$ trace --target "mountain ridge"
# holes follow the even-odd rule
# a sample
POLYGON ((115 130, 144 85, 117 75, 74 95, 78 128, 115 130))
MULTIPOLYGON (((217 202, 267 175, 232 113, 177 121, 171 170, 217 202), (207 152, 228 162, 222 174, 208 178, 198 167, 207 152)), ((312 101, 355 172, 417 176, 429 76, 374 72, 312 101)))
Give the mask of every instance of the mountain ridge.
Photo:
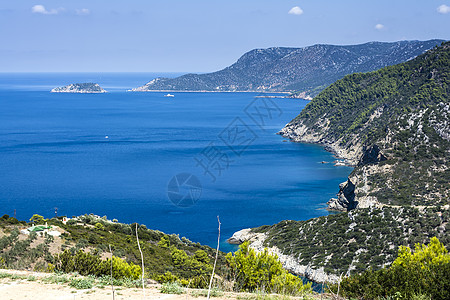
POLYGON ((275 47, 264 49, 254 49, 244 54, 233 64, 219 71, 203 74, 188 74, 174 78, 157 78, 140 87, 132 89, 132 91, 243 91, 266 92, 302 92, 307 96, 313 96, 330 84, 348 74, 356 72, 369 72, 390 65, 406 61, 419 55, 443 41, 435 39, 427 41, 371 42, 358 45, 334 45, 318 44, 301 48, 275 47))

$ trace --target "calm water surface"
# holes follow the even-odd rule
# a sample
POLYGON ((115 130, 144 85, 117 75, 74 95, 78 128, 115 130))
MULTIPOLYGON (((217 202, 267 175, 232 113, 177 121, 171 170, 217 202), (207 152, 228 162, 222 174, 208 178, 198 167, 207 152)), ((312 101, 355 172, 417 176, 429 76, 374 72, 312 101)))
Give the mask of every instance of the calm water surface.
MULTIPOLYGON (((303 220, 328 214, 324 208, 327 201, 336 194, 339 183, 344 181, 352 169, 319 163, 323 161, 331 162, 335 159, 320 146, 287 142, 275 133, 299 113, 308 101, 296 99, 261 99, 254 93, 174 93, 174 98, 164 97, 164 93, 134 93, 125 91, 143 84, 157 76, 175 76, 176 74, 113 73, 109 74, 0 74, 0 214, 13 215, 15 209, 18 219, 28 220, 34 212, 52 218, 56 206, 59 214, 68 216, 92 213, 128 223, 135 222, 144 223, 150 228, 176 234, 215 247, 217 239, 217 215, 222 223, 222 250, 234 249, 224 241, 239 229, 275 223, 286 219, 303 220), (177 207, 168 199, 168 183, 176 174, 187 173, 197 177, 201 185, 201 196, 193 206, 177 207), (48 93, 51 88, 71 83, 95 81, 110 92, 105 94, 60 94, 48 93)), ((180 194, 192 192, 188 189, 181 189, 180 194)))

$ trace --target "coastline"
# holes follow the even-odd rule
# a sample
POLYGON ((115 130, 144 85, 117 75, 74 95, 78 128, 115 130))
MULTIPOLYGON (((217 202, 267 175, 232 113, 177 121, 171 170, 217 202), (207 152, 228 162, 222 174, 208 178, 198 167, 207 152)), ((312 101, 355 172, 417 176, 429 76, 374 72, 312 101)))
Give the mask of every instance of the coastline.
POLYGON ((284 268, 296 275, 303 276, 309 280, 319 283, 323 283, 327 282, 334 283, 338 282, 339 278, 337 275, 325 273, 324 268, 315 269, 310 265, 303 265, 298 263, 298 262, 295 256, 283 254, 279 248, 275 246, 270 247, 264 247, 264 243, 267 237, 265 233, 253 233, 251 228, 247 228, 238 231, 233 234, 233 236, 226 240, 231 244, 241 244, 246 241, 248 241, 251 248, 258 252, 262 252, 266 248, 272 254, 277 256, 284 268))
POLYGON ((291 94, 291 92, 268 92, 253 90, 237 90, 233 91, 219 90, 221 91, 213 90, 141 90, 136 88, 134 89, 129 89, 125 91, 130 92, 164 92, 181 93, 185 92, 188 93, 255 93, 266 94, 264 93, 271 94, 291 94))
MULTIPOLYGON (((245 228, 234 233, 227 241, 230 244, 241 244, 247 240, 251 248, 258 252, 262 251, 266 248, 272 254, 277 255, 284 268, 297 275, 303 276, 309 280, 319 283, 329 282, 334 283, 338 282, 339 276, 332 274, 327 274, 322 267, 318 269, 314 269, 311 265, 301 265, 294 256, 284 254, 277 246, 268 247, 263 247, 267 237, 265 233, 258 233, 252 232, 252 228, 245 228)), ((324 143, 320 137, 312 135, 305 136, 299 134, 293 129, 294 127, 290 122, 283 128, 277 134, 289 139, 291 142, 300 143, 313 144, 322 146, 327 151, 331 153, 337 159, 343 161, 342 165, 354 168, 358 164, 353 155, 337 145, 337 143, 326 142, 324 143)), ((343 210, 338 209, 331 204, 338 199, 331 198, 326 204, 325 210, 336 212, 343 212, 343 210)), ((350 180, 340 184, 340 188, 339 195, 342 191, 342 186, 350 180)))

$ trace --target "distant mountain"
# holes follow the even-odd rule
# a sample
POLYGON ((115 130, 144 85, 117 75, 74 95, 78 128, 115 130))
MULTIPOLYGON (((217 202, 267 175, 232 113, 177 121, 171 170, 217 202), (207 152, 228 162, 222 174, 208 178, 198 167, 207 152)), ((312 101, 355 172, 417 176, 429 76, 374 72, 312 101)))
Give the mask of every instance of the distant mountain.
POLYGON ((100 87, 99 84, 95 83, 74 83, 76 84, 72 84, 62 87, 58 87, 51 90, 52 93, 106 93, 107 91, 100 87))
POLYGON ((234 64, 220 71, 206 74, 189 74, 174 78, 157 78, 140 87, 133 89, 132 91, 235 91, 282 92, 304 92, 303 96, 310 95, 315 95, 333 82, 351 73, 372 71, 387 66, 407 61, 421 54, 442 42, 442 40, 430 40, 428 41, 403 41, 390 43, 374 42, 358 45, 345 46, 327 45, 315 45, 303 48, 285 48, 277 47, 265 49, 257 49, 246 53, 234 64))

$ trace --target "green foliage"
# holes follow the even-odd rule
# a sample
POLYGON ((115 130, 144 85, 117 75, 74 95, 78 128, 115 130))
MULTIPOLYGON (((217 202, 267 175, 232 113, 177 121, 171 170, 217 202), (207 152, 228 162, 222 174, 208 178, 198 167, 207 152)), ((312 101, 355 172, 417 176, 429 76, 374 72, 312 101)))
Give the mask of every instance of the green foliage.
POLYGON ((170 242, 167 236, 162 236, 159 242, 158 241, 158 246, 165 248, 171 247, 170 246, 170 242))
POLYGON ((74 278, 70 280, 69 286, 73 287, 77 289, 91 289, 94 285, 95 280, 91 277, 88 277, 84 278, 74 278))
POLYGON ((56 273, 49 276, 43 277, 41 280, 42 282, 50 284, 64 284, 70 282, 70 280, 69 276, 65 274, 60 274, 56 273))
POLYGON ((34 215, 30 218, 30 222, 34 222, 40 224, 38 223, 43 223, 45 220, 43 216, 36 214, 32 214, 34 215))
MULTIPOLYGON (((15 226, 9 234, 0 238, 0 266, 7 268, 21 269, 30 266, 31 264, 44 265, 53 261, 53 258, 49 251, 49 246, 48 242, 50 239, 46 236, 45 242, 39 244, 31 248, 31 244, 36 240, 37 236, 36 232, 31 232, 27 238, 23 240, 19 240, 19 231, 15 226)), ((10 217, 7 221, 11 219, 10 217)))
POLYGON ((277 224, 253 229, 254 232, 266 233, 265 247, 277 246, 284 253, 298 257, 298 262, 303 265, 309 265, 315 269, 323 267, 327 273, 335 274, 346 273, 350 268, 352 273, 359 273, 364 271, 369 267, 375 270, 393 262, 397 256, 397 250, 399 246, 413 246, 417 243, 425 243, 435 236, 446 246, 450 246, 450 236, 441 230, 450 223, 450 211, 444 208, 425 208, 421 210, 409 207, 395 208, 385 207, 381 209, 367 208, 326 216, 305 221, 283 221, 277 224))
MULTIPOLYGON (((350 74, 327 88, 311 101, 291 123, 292 126, 305 125, 310 135, 318 135, 324 144, 336 144, 350 152, 357 151, 359 147, 378 145, 388 160, 383 163, 391 165, 391 177, 380 171, 369 175, 368 182, 374 184, 368 194, 382 203, 396 205, 444 205, 448 203, 449 193, 450 169, 441 167, 449 164, 450 141, 444 137, 448 131, 448 124, 450 101, 450 43, 446 42, 442 46, 437 47, 414 59, 404 63, 387 67, 374 72, 350 74)), ((360 173, 364 163, 360 163, 353 172, 352 176, 360 173)))
MULTIPOLYGON (((73 272, 77 272, 82 275, 91 275, 98 276, 110 274, 111 259, 103 260, 97 255, 90 254, 80 250, 73 255, 68 249, 55 257, 56 265, 55 270, 67 273, 73 272)), ((124 278, 138 279, 142 274, 141 267, 132 263, 128 263, 122 259, 117 257, 112 257, 112 276, 117 279, 124 278)))
POLYGON ((172 272, 166 272, 165 274, 159 275, 154 275, 154 279, 159 282, 164 283, 170 283, 179 281, 179 278, 171 273, 172 272))
POLYGON ((208 278, 212 271, 212 267, 210 264, 209 258, 206 252, 202 250, 197 250, 194 255, 190 256, 183 250, 178 249, 172 245, 171 250, 171 256, 175 271, 177 272, 178 276, 168 272, 162 275, 154 275, 153 278, 159 282, 164 283, 171 283, 176 282, 194 288, 205 288, 208 284, 208 278))
POLYGON ((311 284, 304 285, 301 279, 290 274, 283 268, 281 263, 276 255, 269 254, 267 249, 257 254, 253 249, 249 247, 249 243, 245 242, 240 246, 238 251, 234 253, 228 253, 226 257, 230 270, 229 279, 233 281, 236 290, 241 291, 247 291, 251 292, 257 290, 282 292, 293 295, 302 294, 311 290, 311 284))
MULTIPOLYGON (((205 255, 196 256, 195 252, 200 250, 205 252, 208 258, 214 256, 214 249, 192 242, 185 238, 181 239, 176 235, 167 235, 159 231, 151 230, 147 229, 144 225, 138 225, 138 232, 144 259, 144 263, 147 271, 146 273, 150 278, 170 272, 181 279, 190 279, 207 274, 212 267, 212 262, 206 260, 205 255), (189 265, 183 265, 179 267, 180 263, 179 259, 183 260, 183 256, 189 265), (184 257, 183 252, 174 251, 176 250, 184 251, 188 258, 184 257)), ((92 215, 83 215, 70 220, 74 222, 65 225, 58 221, 52 219, 49 223, 55 222, 55 224, 65 229, 69 233, 64 236, 66 243, 75 244, 77 249, 84 249, 95 248, 99 254, 109 251, 109 244, 115 256, 119 256, 128 262, 132 262, 137 265, 141 265, 141 259, 136 242, 135 228, 136 224, 127 224, 112 222, 102 218, 92 215), (92 230, 88 225, 96 226, 97 223, 103 224, 104 229, 100 230, 92 230)), ((223 253, 219 253, 219 263, 224 264, 225 259, 223 253)), ((219 273, 223 271, 219 268, 219 273)))
POLYGON ((414 297, 418 299, 426 297, 433 299, 450 299, 450 255, 437 238, 431 238, 429 245, 416 245, 416 250, 414 255, 408 247, 400 247, 398 257, 395 261, 389 268, 376 271, 369 270, 361 274, 355 275, 344 279, 341 284, 341 289, 344 296, 368 299, 374 299, 378 297, 394 297, 397 299, 413 299, 414 297))
POLYGON ((162 284, 160 292, 166 294, 181 294, 185 293, 185 292, 184 288, 179 285, 178 283, 174 282, 168 282, 162 284))
POLYGON ((450 257, 447 250, 437 237, 433 237, 428 245, 420 244, 416 244, 415 253, 413 253, 409 247, 404 246, 400 246, 398 255, 397 259, 393 263, 393 268, 417 268, 429 270, 433 265, 438 265, 443 264, 450 263, 450 257))
MULTIPOLYGON (((0 218, 0 227, 5 229, 6 234, 0 238, 0 267, 22 269, 33 267, 36 271, 78 272, 84 275, 93 275, 98 276, 109 275, 110 260, 103 260, 99 257, 105 253, 109 253, 109 245, 114 255, 113 262, 115 280, 121 280, 134 287, 133 281, 140 276, 141 257, 136 242, 135 224, 125 224, 108 221, 106 217, 99 217, 92 214, 72 218, 67 224, 63 224, 59 218, 47 219, 48 225, 58 226, 66 231, 60 236, 63 240, 62 252, 54 257, 49 253, 49 248, 53 241, 53 236, 46 235, 42 244, 33 243, 37 236, 33 232, 26 240, 19 240, 19 231, 16 226, 11 226, 11 220, 19 223, 16 219, 4 216, 0 218)), ((166 282, 165 274, 172 274, 180 284, 201 288, 206 287, 212 270, 212 258, 215 253, 215 249, 192 242, 185 238, 180 239, 177 235, 167 235, 159 231, 149 230, 143 225, 138 225, 138 231, 146 269, 146 276, 156 279, 161 282, 166 282)), ((225 274, 225 255, 219 251, 217 274, 225 274)))
POLYGON ((101 223, 96 223, 95 226, 96 229, 99 230, 104 230, 104 225, 101 223))

